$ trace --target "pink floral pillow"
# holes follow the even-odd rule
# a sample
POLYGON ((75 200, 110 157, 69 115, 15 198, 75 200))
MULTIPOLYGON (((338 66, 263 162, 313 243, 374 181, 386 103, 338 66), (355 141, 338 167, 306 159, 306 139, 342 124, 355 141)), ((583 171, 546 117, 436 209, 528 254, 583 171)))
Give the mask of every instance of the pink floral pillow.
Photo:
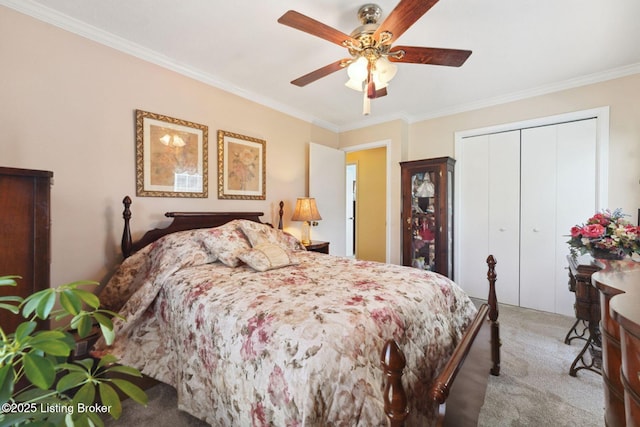
POLYGON ((251 248, 251 244, 239 226, 239 220, 235 220, 221 226, 209 229, 202 236, 202 242, 209 252, 217 257, 221 262, 230 267, 236 267, 243 262, 238 255, 243 252, 251 248))
POLYGON ((267 224, 246 220, 238 220, 239 225, 253 248, 261 244, 268 243, 279 245, 288 250, 305 250, 305 247, 293 236, 281 230, 276 229, 267 224))

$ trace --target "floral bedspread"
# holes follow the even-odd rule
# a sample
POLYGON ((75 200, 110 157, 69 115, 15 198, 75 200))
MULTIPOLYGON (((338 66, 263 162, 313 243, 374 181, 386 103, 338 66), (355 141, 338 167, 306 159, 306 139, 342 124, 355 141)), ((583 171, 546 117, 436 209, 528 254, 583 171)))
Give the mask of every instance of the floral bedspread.
POLYGON ((151 245, 126 260, 108 285, 104 295, 109 304, 118 305, 128 322, 116 322, 116 340, 110 348, 99 342, 95 353, 108 352, 120 357, 122 363, 139 368, 143 373, 177 388, 179 408, 215 426, 369 426, 388 425, 383 408, 383 376, 380 361, 380 353, 385 341, 394 337, 406 356, 407 364, 403 380, 409 396, 411 415, 408 425, 428 426, 432 421, 434 408, 422 405, 411 396, 424 396, 434 376, 444 364, 476 311, 472 303, 458 286, 440 275, 395 265, 360 261, 289 248, 293 260, 289 266, 259 272, 245 264, 229 268, 193 233, 187 232, 185 236, 151 245), (114 297, 126 295, 126 301, 114 302, 114 297))

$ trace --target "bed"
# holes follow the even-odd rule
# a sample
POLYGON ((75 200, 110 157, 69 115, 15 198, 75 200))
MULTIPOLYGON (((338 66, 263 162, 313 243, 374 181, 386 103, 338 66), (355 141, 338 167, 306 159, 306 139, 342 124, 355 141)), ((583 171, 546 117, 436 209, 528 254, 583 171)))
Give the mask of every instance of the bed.
POLYGON ((100 294, 103 305, 126 316, 127 322, 115 321, 116 339, 109 348, 100 340, 94 348, 94 354, 114 353, 125 364, 139 368, 146 375, 176 388, 179 408, 215 426, 381 426, 476 425, 489 374, 500 375, 498 307, 495 290, 495 260, 488 256, 488 302, 477 307, 455 283, 440 275, 411 268, 351 259, 306 251, 297 239, 282 230, 282 203, 278 228, 260 222, 261 212, 172 212, 164 214, 173 220, 167 228, 150 230, 134 243, 130 235, 131 198, 124 198, 122 250, 124 261, 100 294))

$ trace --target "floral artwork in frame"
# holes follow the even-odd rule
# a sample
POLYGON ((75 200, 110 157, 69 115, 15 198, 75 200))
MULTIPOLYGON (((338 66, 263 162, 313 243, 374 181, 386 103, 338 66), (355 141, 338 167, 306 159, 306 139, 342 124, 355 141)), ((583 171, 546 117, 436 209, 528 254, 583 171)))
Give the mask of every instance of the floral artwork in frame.
POLYGON ((264 200, 266 196, 266 140, 254 138, 221 130, 218 130, 218 199, 243 199, 264 200))
POLYGON ((208 197, 208 126, 140 110, 136 110, 136 196, 157 197, 183 197, 204 198, 208 197))

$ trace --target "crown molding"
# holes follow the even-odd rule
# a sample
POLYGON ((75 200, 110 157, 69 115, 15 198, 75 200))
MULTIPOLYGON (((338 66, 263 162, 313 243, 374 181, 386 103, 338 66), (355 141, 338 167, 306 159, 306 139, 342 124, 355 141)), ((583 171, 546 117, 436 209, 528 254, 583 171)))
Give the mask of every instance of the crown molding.
POLYGON ((184 65, 169 57, 86 23, 30 0, 0 0, 0 4, 44 22, 122 52, 209 85, 299 119, 337 133, 339 128, 334 124, 324 121, 312 115, 239 87, 208 73, 184 65))

